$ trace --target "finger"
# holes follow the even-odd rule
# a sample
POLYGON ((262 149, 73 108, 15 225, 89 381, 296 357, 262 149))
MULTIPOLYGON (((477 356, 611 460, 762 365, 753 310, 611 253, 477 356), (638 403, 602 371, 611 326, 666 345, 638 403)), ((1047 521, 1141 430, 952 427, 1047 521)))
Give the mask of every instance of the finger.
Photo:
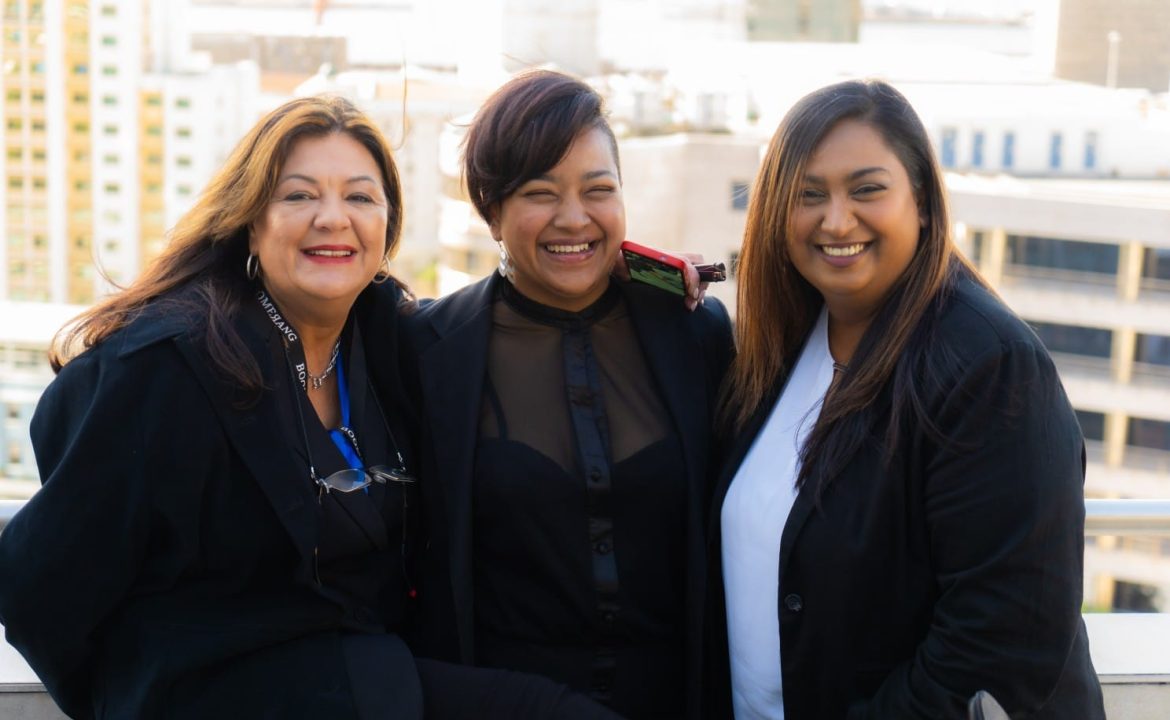
POLYGON ((631 279, 626 261, 623 253, 619 252, 613 268, 611 272, 621 280, 627 282, 631 279))

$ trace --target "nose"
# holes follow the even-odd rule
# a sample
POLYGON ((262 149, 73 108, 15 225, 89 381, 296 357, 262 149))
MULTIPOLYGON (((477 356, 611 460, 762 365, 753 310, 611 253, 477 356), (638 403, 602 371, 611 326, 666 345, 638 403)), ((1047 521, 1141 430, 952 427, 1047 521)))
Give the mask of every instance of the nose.
POLYGON ((577 196, 568 196, 559 203, 554 221, 555 227, 565 229, 579 229, 589 225, 591 219, 585 206, 577 196))
POLYGON ((330 193, 322 196, 319 202, 319 208, 314 222, 315 226, 322 230, 333 231, 348 229, 351 224, 346 203, 342 196, 330 193))
POLYGON ((825 207, 825 213, 821 222, 821 231, 836 238, 844 238, 857 226, 857 220, 854 214, 849 199, 831 196, 825 207))

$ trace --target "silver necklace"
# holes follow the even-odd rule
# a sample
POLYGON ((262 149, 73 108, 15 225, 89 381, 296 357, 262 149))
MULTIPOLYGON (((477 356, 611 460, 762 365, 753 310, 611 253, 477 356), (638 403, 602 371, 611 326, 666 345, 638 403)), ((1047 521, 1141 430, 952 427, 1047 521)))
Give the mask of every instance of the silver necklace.
POLYGON ((340 345, 340 337, 335 343, 329 362, 323 371, 318 375, 309 372, 306 364, 306 374, 311 384, 312 389, 316 390, 321 388, 334 370, 339 357, 340 345))

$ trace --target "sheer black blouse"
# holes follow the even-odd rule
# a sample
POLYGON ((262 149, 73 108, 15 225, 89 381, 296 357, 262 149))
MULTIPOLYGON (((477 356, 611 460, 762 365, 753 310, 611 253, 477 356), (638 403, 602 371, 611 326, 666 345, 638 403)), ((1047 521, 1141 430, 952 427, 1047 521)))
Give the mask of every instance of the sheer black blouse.
POLYGON ((645 361, 627 309, 618 291, 612 287, 592 306, 575 314, 540 305, 519 294, 509 283, 501 283, 495 303, 474 477, 475 616, 477 664, 543 674, 589 694, 630 718, 677 717, 684 711, 683 622, 685 551, 686 474, 678 436, 645 361))

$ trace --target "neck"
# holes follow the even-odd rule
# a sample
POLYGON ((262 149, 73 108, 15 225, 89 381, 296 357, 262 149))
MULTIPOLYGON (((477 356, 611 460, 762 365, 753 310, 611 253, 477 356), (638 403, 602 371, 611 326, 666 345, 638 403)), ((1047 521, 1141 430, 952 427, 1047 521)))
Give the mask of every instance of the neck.
POLYGON ((862 338, 871 323, 873 316, 872 312, 859 312, 855 309, 835 307, 831 303, 826 303, 828 307, 828 339, 830 352, 834 361, 848 366, 862 338))

